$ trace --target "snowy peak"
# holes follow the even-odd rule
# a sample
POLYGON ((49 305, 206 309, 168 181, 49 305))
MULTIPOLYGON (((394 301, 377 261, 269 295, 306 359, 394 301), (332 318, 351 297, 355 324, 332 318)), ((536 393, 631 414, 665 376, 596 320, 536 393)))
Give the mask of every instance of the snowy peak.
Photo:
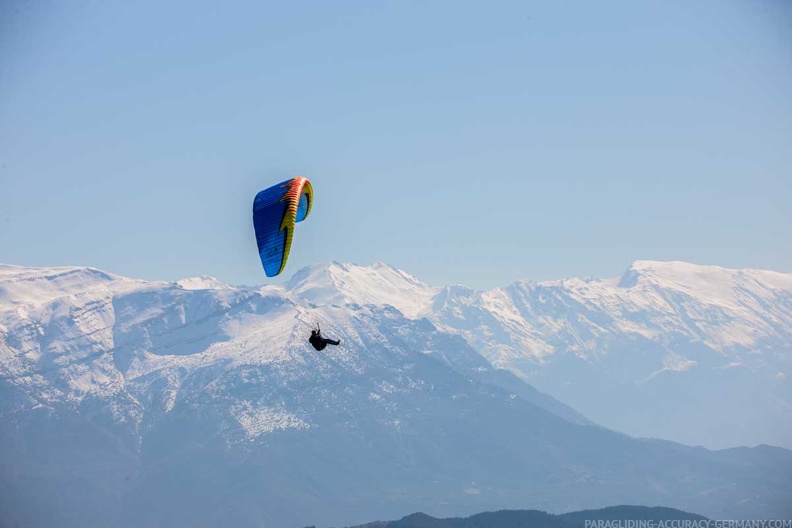
POLYGON ((731 298, 730 292, 733 288, 734 282, 741 272, 717 266, 704 266, 675 261, 668 262, 646 261, 635 261, 619 278, 618 286, 622 288, 645 287, 660 287, 706 298, 731 298))
POLYGON ((711 265, 701 265, 678 261, 646 261, 640 260, 634 262, 619 278, 619 282, 628 282, 628 278, 634 277, 636 281, 649 282, 671 288, 685 289, 691 291, 702 288, 711 290, 729 288, 736 282, 743 280, 761 281, 776 289, 787 289, 792 288, 792 274, 766 270, 746 269, 733 269, 711 265))
POLYGON ((235 288, 216 278, 206 275, 202 275, 200 276, 187 278, 176 281, 176 285, 185 290, 230 290, 235 288))
POLYGON ((369 267, 331 261, 325 264, 303 268, 296 273, 285 285, 287 291, 316 304, 341 304, 346 303, 388 305, 393 306, 409 317, 418 317, 426 310, 438 289, 427 285, 409 274, 379 261, 369 267))
POLYGON ((0 309, 22 304, 32 306, 44 304, 60 298, 99 291, 119 290, 146 283, 142 281, 137 281, 88 267, 31 268, 6 265, 0 265, 0 309))
POLYGON ((445 308, 452 304, 471 304, 480 298, 480 293, 466 286, 457 284, 452 286, 447 286, 438 290, 433 300, 432 306, 432 310, 436 312, 445 308))
POLYGON ((680 294, 703 303, 728 307, 735 307, 741 304, 746 292, 750 292, 754 295, 771 294, 775 291, 784 290, 792 290, 792 275, 770 271, 749 269, 737 270, 716 266, 708 266, 676 261, 667 262, 647 261, 636 261, 616 281, 617 288, 642 290, 653 289, 661 289, 680 294))
POLYGON ((7 284, 14 282, 24 282, 30 284, 38 282, 46 282, 65 290, 79 289, 82 285, 119 280, 127 280, 125 278, 90 267, 53 267, 49 268, 27 267, 0 264, 0 283, 7 284))

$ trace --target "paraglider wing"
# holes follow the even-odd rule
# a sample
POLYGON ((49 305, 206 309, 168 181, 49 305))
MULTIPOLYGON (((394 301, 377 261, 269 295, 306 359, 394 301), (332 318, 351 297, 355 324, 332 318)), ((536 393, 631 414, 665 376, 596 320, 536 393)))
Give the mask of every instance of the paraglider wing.
POLYGON ((295 223, 304 220, 310 212, 313 200, 313 191, 310 181, 303 177, 296 177, 261 191, 256 195, 253 205, 253 221, 260 258, 267 276, 272 277, 280 274, 284 268, 288 258, 292 241, 295 223))

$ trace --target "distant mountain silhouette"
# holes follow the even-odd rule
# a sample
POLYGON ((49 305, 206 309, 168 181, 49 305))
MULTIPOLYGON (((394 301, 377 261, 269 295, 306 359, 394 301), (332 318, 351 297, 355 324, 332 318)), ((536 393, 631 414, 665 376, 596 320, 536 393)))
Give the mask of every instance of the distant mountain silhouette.
POLYGON ((539 510, 506 510, 482 513, 464 518, 456 518, 438 519, 423 513, 415 513, 396 521, 378 521, 349 528, 528 528, 597 528, 597 524, 591 521, 622 521, 616 526, 628 528, 635 522, 635 528, 642 526, 655 526, 655 524, 643 523, 641 521, 651 521, 657 523, 664 521, 692 521, 707 520, 706 517, 671 508, 661 507, 627 506, 616 506, 595 510, 588 510, 558 515, 553 515, 539 510))

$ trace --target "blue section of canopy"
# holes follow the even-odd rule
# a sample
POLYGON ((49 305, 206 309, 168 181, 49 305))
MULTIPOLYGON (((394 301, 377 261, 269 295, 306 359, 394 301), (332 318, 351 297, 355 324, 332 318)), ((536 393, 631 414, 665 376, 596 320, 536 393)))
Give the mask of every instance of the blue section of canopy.
POLYGON ((259 192, 255 198, 253 206, 253 221, 260 258, 267 276, 271 277, 279 274, 287 256, 287 243, 288 229, 281 229, 289 204, 284 198, 288 190, 287 185, 290 179, 282 183, 259 192))

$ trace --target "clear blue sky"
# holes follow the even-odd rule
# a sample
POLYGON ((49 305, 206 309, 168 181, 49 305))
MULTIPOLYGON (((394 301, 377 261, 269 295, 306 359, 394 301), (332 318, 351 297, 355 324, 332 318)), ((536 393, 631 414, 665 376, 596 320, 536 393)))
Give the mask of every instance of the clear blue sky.
POLYGON ((792 270, 792 4, 783 0, 559 1, 228 2, 206 1, 6 1, 0 2, 0 262, 32 266, 89 265, 132 277, 168 280, 205 273, 235 284, 268 283, 258 260, 250 217, 253 196, 261 189, 297 174, 311 178, 317 196, 311 217, 299 227, 284 278, 305 265, 332 259, 366 265, 381 259, 435 285, 459 283, 482 289, 517 280, 616 275, 636 259, 680 260, 726 266, 792 270))

